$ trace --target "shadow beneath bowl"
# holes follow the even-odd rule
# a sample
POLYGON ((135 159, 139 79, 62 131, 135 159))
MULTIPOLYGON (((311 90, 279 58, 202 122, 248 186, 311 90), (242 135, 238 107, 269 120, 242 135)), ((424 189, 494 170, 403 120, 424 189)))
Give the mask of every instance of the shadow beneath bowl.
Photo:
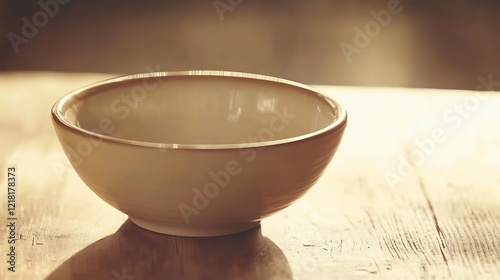
POLYGON ((242 233, 228 236, 203 238, 179 237, 159 234, 142 229, 128 220, 114 234, 99 240, 83 249, 67 260, 49 275, 45 280, 86 279, 125 280, 158 279, 292 279, 292 273, 286 257, 276 244, 262 235, 260 226, 242 233))

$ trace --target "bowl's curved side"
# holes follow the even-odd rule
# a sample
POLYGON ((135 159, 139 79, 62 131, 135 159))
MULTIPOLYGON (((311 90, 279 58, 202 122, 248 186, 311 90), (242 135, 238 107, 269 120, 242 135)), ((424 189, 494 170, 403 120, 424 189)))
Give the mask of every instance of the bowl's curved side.
POLYGON ((164 149, 129 145, 101 140, 76 133, 53 119, 57 136, 65 153, 79 176, 89 188, 107 203, 126 214, 137 224, 148 229, 162 233, 191 236, 209 236, 229 234, 246 230, 256 225, 262 219, 288 206, 304 194, 320 177, 334 155, 341 141, 346 122, 339 128, 314 137, 294 142, 264 147, 235 149, 164 149))

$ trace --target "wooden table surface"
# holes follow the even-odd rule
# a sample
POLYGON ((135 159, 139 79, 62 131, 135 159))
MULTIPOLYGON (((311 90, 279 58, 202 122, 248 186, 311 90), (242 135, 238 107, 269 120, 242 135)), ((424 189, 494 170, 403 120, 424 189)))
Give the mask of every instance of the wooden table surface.
POLYGON ((0 279, 104 279, 108 280, 177 279, 500 279, 500 97, 494 93, 482 92, 389 88, 363 88, 322 86, 316 87, 335 98, 347 108, 350 119, 343 141, 334 159, 321 179, 304 197, 288 208, 262 222, 260 227, 241 234, 214 238, 187 238, 156 234, 139 228, 127 220, 126 216, 103 202, 84 185, 71 168, 56 139, 49 116, 50 107, 57 99, 75 88, 113 76, 108 74, 31 73, 0 73, 0 143, 1 223, 9 224, 7 213, 7 167, 16 166, 15 253, 15 272, 9 271, 10 229, 6 226, 0 227, 1 242, 0 279))

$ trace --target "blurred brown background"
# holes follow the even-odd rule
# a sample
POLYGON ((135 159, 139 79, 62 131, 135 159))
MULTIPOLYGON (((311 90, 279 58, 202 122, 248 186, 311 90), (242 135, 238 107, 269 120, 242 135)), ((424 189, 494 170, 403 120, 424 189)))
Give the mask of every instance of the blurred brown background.
POLYGON ((120 0, 106 1, 48 0, 34 1, 0 0, 0 71, 35 70, 126 73, 144 72, 146 66, 160 65, 163 71, 198 69, 215 69, 250 72, 277 76, 311 84, 453 88, 474 89, 478 83, 477 76, 491 74, 500 81, 500 1, 420 1, 416 0, 352 1, 265 1, 243 0, 172 1, 162 0, 134 1, 120 0), (368 23, 371 34, 363 44, 355 45, 356 27, 364 30, 368 23), (27 21, 40 25, 32 38, 23 36, 24 16, 27 21), (343 42, 358 50, 347 59, 340 47, 343 42), (390 21, 387 17, 376 27, 373 13, 391 15, 390 21), (389 5, 398 6, 399 13, 390 13, 389 5), (12 33, 22 37, 23 42, 13 40, 12 33), (213 3, 220 9, 226 11, 218 13, 213 3), (41 6, 47 6, 52 16, 41 6))

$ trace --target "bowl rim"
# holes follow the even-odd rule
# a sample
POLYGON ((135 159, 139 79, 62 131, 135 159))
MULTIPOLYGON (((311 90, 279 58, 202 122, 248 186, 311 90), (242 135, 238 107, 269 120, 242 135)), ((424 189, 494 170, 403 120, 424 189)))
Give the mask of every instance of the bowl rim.
POLYGON ((166 149, 207 150, 257 148, 262 147, 286 144, 314 138, 342 129, 346 126, 348 117, 347 113, 344 107, 334 99, 323 94, 317 90, 309 86, 296 82, 284 79, 265 75, 228 71, 200 70, 194 70, 190 71, 158 72, 151 72, 138 74, 124 75, 108 79, 79 88, 67 94, 56 101, 51 109, 51 116, 54 123, 67 130, 85 137, 92 137, 104 141, 120 144, 144 147, 166 149), (110 136, 85 129, 72 124, 67 121, 63 114, 67 110, 63 110, 64 106, 75 100, 80 100, 97 93, 94 89, 116 85, 135 80, 149 78, 167 78, 169 77, 213 77, 236 78, 274 83, 282 86, 286 86, 306 90, 306 92, 322 99, 332 107, 337 109, 339 114, 337 119, 327 126, 319 130, 297 136, 274 140, 256 142, 252 142, 228 144, 197 144, 165 143, 140 141, 110 136), (83 96, 83 98, 77 98, 83 96))

